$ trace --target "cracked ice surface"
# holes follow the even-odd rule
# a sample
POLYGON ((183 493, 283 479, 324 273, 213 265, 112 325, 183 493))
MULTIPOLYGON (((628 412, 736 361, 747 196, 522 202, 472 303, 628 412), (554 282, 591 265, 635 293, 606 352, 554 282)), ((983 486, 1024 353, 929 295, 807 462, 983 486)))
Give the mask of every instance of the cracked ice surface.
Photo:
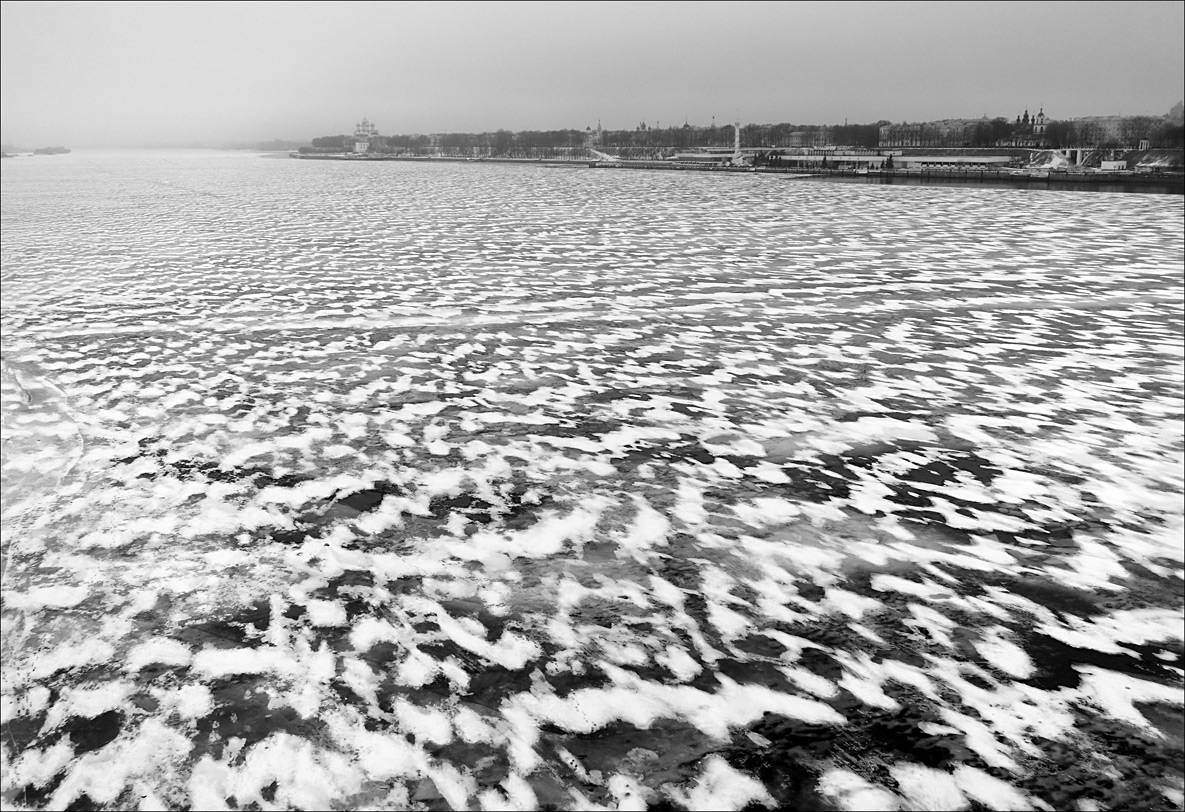
POLYGON ((530 167, 284 161, 178 152, 7 162, 3 182, 3 799, 12 808, 595 808, 797 806, 820 808, 1180 808, 1182 801, 1182 204, 1181 197, 821 184, 709 173, 594 172, 530 167))

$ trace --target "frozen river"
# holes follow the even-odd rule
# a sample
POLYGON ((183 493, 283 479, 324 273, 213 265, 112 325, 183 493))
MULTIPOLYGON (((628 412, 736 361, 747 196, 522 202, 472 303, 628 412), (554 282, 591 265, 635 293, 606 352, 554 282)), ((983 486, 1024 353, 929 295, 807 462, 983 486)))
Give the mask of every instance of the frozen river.
POLYGON ((8 808, 609 808, 1022 809, 1181 808, 1183 645, 1183 205, 1181 196, 827 184, 751 175, 449 164, 314 162, 178 150, 6 159, 3 174, 3 798, 8 808))

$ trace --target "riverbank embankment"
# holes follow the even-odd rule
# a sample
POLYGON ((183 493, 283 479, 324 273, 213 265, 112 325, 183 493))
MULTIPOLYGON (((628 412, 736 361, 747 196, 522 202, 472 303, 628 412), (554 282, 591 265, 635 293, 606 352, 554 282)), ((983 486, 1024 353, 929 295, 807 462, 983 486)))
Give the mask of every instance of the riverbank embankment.
POLYGON ((829 180, 889 185, 947 184, 952 185, 988 185, 1063 191, 1068 190, 1150 192, 1185 194, 1185 174, 1170 173, 1100 172, 1074 172, 1056 171, 1024 172, 989 169, 890 169, 886 170, 818 169, 733 166, 721 164, 700 164, 665 161, 622 161, 618 162, 591 162, 589 167, 601 169, 636 169, 733 172, 779 175, 794 179, 829 180))
POLYGON ((905 185, 983 185, 1052 190, 1116 191, 1185 194, 1185 174, 1164 172, 1022 171, 1003 169, 908 168, 898 169, 872 169, 788 168, 761 166, 734 166, 722 163, 701 163, 655 160, 592 161, 567 159, 511 158, 471 158, 444 156, 419 156, 376 154, 326 154, 292 153, 291 157, 306 160, 325 160, 366 162, 389 161, 424 163, 518 164, 523 165, 561 166, 576 168, 745 173, 783 176, 790 179, 828 180, 888 185, 896 184, 905 185))
POLYGON ((1057 171, 1025 172, 990 169, 890 169, 886 170, 820 169, 733 166, 722 164, 700 164, 671 161, 590 162, 589 167, 601 169, 636 169, 733 172, 779 175, 794 179, 831 180, 889 185, 947 184, 952 185, 989 185, 1052 190, 1125 191, 1185 194, 1185 174, 1173 173, 1103 172, 1075 172, 1057 171))

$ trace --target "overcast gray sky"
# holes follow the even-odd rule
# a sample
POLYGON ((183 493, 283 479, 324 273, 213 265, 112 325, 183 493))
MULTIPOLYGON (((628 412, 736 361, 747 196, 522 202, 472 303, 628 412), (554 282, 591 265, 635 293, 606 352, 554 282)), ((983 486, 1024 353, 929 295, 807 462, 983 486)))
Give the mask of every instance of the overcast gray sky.
POLYGON ((1053 118, 1117 114, 1163 114, 1185 94, 1185 2, 541 2, 27 2, 3 1, 0 106, 3 142, 26 146, 174 145, 281 138, 299 140, 349 131, 365 115, 385 134, 596 127, 598 119, 608 128, 733 121, 820 124, 931 120, 945 117, 1014 116, 1042 105, 1053 118))

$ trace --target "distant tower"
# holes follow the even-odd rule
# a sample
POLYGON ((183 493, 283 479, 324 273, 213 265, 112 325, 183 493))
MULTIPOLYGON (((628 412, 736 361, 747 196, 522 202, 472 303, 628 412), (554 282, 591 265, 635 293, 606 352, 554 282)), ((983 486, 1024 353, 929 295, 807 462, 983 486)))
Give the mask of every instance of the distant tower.
POLYGON ((354 145, 354 152, 358 154, 364 154, 369 151, 370 139, 378 134, 376 126, 365 118, 360 123, 356 124, 354 135, 355 140, 354 145))
POLYGON ((734 123, 734 150, 729 162, 734 166, 748 166, 752 164, 751 158, 744 156, 741 151, 741 124, 739 120, 734 123))

